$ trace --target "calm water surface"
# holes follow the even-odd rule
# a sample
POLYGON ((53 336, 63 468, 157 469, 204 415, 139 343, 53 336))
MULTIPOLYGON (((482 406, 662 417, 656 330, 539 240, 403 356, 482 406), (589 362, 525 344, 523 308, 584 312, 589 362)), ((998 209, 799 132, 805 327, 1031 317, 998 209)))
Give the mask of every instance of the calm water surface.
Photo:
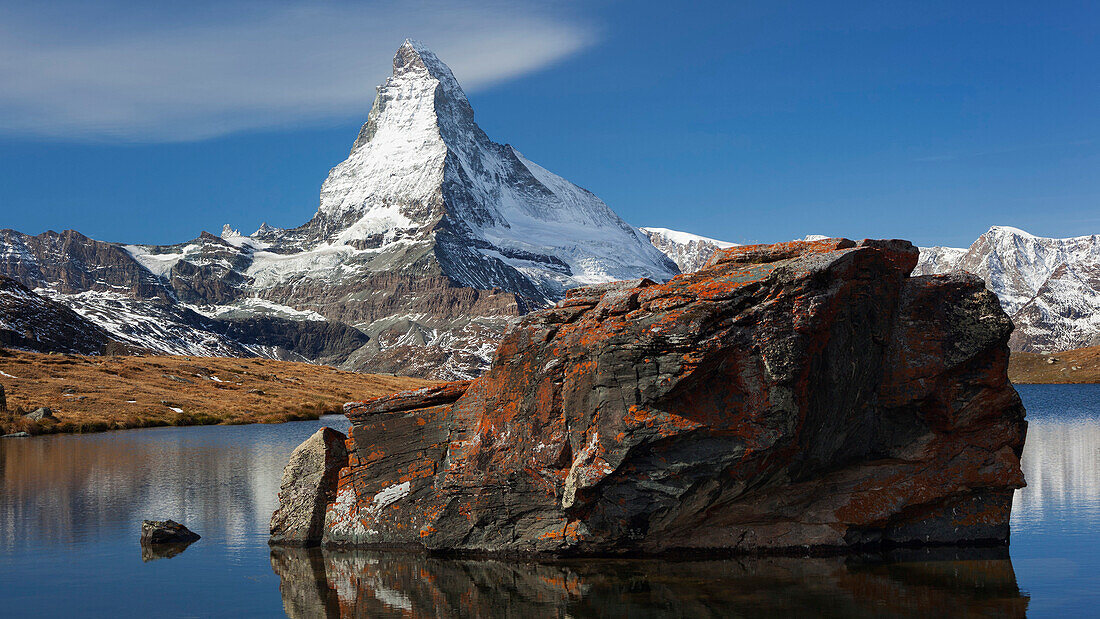
POLYGON ((323 424, 346 429, 343 417, 279 425, 152 429, 83 436, 62 436, 0 441, 0 616, 325 616, 633 616, 922 616, 952 614, 1003 616, 1100 615, 1100 386, 1019 386, 1031 422, 1023 462, 1029 487, 1015 494, 1011 548, 962 551, 910 551, 881 556, 811 559, 785 558, 717 561, 595 560, 545 564, 475 560, 452 560, 393 553, 268 550, 266 532, 283 468, 291 450, 323 424), (174 518, 202 534, 204 538, 173 558, 144 557, 137 540, 143 518, 174 518))

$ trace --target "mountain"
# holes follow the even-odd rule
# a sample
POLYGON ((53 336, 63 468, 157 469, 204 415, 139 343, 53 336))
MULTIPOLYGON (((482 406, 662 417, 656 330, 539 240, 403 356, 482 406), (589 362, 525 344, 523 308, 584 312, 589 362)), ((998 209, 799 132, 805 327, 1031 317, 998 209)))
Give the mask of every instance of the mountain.
POLYGON ((591 193, 533 163, 512 147, 491 141, 475 122, 472 107, 450 69, 422 44, 407 40, 395 54, 392 76, 384 82, 346 160, 333 168, 322 186, 319 207, 310 221, 289 230, 264 225, 250 236, 226 226, 219 236, 205 232, 191 241, 168 246, 104 243, 70 231, 32 236, 0 230, 0 272, 73 309, 120 340, 163 352, 216 355, 261 354, 330 362, 346 368, 442 378, 467 378, 487 369, 498 339, 518 316, 561 299, 573 287, 641 277, 664 281, 679 273, 677 265, 591 193))
POLYGON ((647 236, 654 246, 668 256, 679 268, 681 272, 688 273, 696 271, 703 267, 707 261, 715 251, 738 245, 689 233, 663 228, 643 227, 639 229, 647 236))
POLYGON ((1032 352, 1055 352, 1100 344, 1100 235, 1057 239, 1038 237, 1016 228, 995 226, 979 237, 968 249, 936 247, 921 249, 921 257, 913 274, 930 274, 961 270, 979 275, 999 298, 1004 309, 1012 318, 1016 328, 1010 341, 1013 350, 1032 352))
POLYGON ((112 339, 105 331, 67 307, 40 296, 13 279, 0 276, 0 346, 35 350, 41 352, 54 352, 84 354, 103 354, 112 339))

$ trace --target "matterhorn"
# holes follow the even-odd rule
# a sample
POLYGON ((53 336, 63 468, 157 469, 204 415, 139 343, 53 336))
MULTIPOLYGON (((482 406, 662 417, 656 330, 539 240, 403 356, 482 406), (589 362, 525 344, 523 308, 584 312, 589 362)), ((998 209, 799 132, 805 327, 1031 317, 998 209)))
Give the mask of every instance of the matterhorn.
POLYGON ((252 354, 331 363, 350 369, 445 378, 471 377, 488 368, 499 337, 518 316, 561 299, 573 287, 644 277, 663 282, 680 272, 676 264, 593 194, 533 163, 513 147, 496 143, 475 123, 473 109, 450 69, 422 44, 407 39, 394 56, 392 75, 384 81, 346 160, 334 167, 322 185, 319 207, 312 219, 296 229, 265 226, 248 236, 227 225, 219 236, 205 232, 194 240, 170 246, 105 244, 71 232, 33 237, 10 231, 0 238, 1 272, 75 310, 125 344, 180 354, 252 354), (73 276, 71 264, 83 264, 88 272, 73 276))

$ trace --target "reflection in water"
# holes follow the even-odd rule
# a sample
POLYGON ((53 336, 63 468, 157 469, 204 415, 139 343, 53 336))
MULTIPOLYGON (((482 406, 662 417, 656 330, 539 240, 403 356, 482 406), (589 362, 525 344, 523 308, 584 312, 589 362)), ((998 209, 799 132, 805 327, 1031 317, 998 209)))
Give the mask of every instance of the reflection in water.
POLYGON ((684 617, 755 616, 930 616, 949 611, 953 615, 1025 616, 1029 598, 1021 593, 1005 548, 905 552, 885 558, 747 558, 735 560, 692 561, 595 559, 548 563, 442 559, 420 554, 275 548, 270 555, 273 569, 280 577, 284 609, 289 617, 329 616, 334 617, 562 617, 575 616, 684 617))
POLYGON ((139 537, 141 519, 171 519, 205 528, 196 530, 206 538, 212 535, 226 539, 231 547, 246 544, 246 539, 264 533, 277 496, 282 470, 291 450, 304 438, 301 427, 294 434, 272 425, 138 430, 86 436, 55 436, 4 442, 0 448, 0 554, 41 544, 70 544, 117 536, 120 527, 133 526, 134 541, 139 537))
MULTIPOLYGON (((1068 516, 1075 521, 1090 521, 1094 524, 1100 523, 1100 425, 1095 418, 1079 417, 1066 419, 1039 417, 1030 421, 1022 461, 1027 487, 1015 494, 1012 515, 1012 527, 1017 530, 1025 529, 1039 532, 1057 528, 1068 516)), ((1092 526, 1079 531, 1083 533, 1092 531, 1092 526)))
POLYGON ((143 562, 149 562, 161 559, 171 558, 178 555, 188 548, 194 541, 189 542, 162 544, 141 544, 141 558, 143 562))
POLYGON ((889 560, 776 558, 713 561, 597 560, 545 563, 442 559, 421 555, 267 549, 267 525, 276 500, 282 469, 293 449, 324 423, 346 429, 344 418, 268 426, 174 428, 0 441, 0 583, 20 581, 20 587, 5 587, 1 615, 61 615, 77 608, 96 615, 195 616, 273 615, 282 607, 290 616, 579 616, 851 615, 992 614, 1083 615, 1100 607, 1100 456, 1100 386, 1021 387, 1030 425, 1022 463, 1029 486, 1016 494, 1012 517, 1012 564, 1003 549, 954 554, 916 552, 894 555, 889 560), (204 536, 202 541, 171 561, 147 561, 155 557, 137 553, 142 518, 173 518, 204 536), (132 596, 132 591, 155 591, 156 595, 132 596))

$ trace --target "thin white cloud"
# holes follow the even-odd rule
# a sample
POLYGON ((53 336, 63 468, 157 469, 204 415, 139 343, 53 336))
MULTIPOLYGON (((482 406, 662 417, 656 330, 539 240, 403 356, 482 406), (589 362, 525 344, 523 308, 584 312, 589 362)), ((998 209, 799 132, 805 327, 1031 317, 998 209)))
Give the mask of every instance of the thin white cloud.
POLYGON ((127 11, 127 6, 115 6, 115 13, 93 14, 76 10, 66 19, 0 8, 0 133, 81 140, 168 141, 197 140, 245 130, 304 125, 366 118, 376 87, 390 72, 392 55, 406 36, 425 41, 450 68, 469 91, 544 67, 589 45, 595 37, 591 27, 550 13, 533 3, 451 2, 356 3, 316 1, 274 4, 228 3, 206 6, 190 15, 158 15, 156 11, 127 11))

